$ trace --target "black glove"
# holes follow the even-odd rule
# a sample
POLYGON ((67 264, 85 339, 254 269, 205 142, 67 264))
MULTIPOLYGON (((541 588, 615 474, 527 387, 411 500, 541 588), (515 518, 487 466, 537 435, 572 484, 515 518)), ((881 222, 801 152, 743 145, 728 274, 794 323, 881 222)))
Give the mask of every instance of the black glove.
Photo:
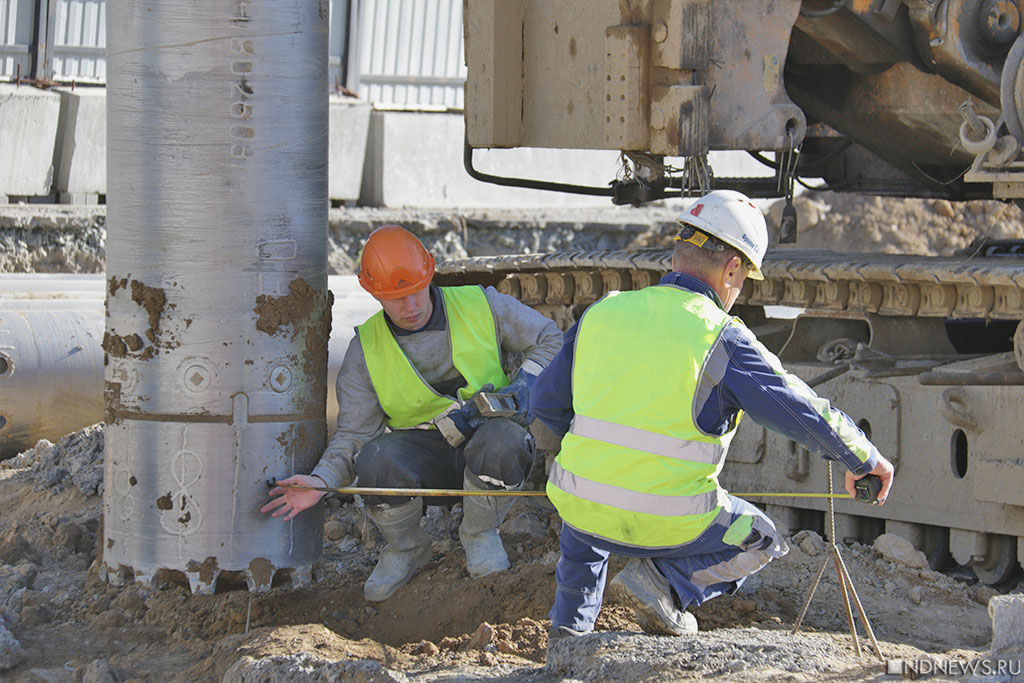
MULTIPOLYGON (((449 411, 435 418, 433 422, 447 442, 454 447, 460 446, 474 434, 476 430, 486 419, 481 415, 471 396, 462 407, 449 411)), ((473 395, 490 392, 494 389, 493 384, 485 384, 473 395)))
POLYGON ((537 376, 520 369, 512 383, 500 389, 497 393, 509 394, 515 398, 516 408, 516 414, 509 418, 525 427, 529 427, 533 420, 530 410, 530 395, 532 388, 536 381, 537 376))

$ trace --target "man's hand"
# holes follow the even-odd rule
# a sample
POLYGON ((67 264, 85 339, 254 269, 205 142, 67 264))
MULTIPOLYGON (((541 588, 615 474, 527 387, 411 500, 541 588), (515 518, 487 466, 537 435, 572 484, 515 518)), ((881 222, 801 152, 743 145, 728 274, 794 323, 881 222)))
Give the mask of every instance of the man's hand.
POLYGON ((449 411, 434 419, 434 424, 451 447, 457 447, 465 443, 475 432, 478 427, 485 421, 472 399, 479 394, 494 391, 494 385, 489 383, 484 385, 468 399, 464 403, 462 407, 449 411))
POLYGON ((873 474, 878 476, 881 480, 881 489, 878 495, 877 500, 874 504, 882 505, 887 498, 894 479, 894 469, 891 463, 883 457, 880 457, 874 469, 863 475, 855 475, 850 472, 846 472, 845 477, 845 489, 853 498, 856 495, 855 482, 868 474, 873 474))
POLYGON ((261 508, 260 512, 264 514, 273 510, 273 518, 284 516, 283 521, 290 521, 301 512, 315 505, 325 496, 327 492, 298 488, 291 488, 292 485, 315 487, 326 487, 326 483, 317 476, 303 475, 294 475, 277 482, 278 486, 273 487, 270 492, 272 500, 261 508))
POLYGON ((515 398, 517 413, 511 419, 525 427, 529 427, 533 420, 530 410, 530 393, 536 380, 537 376, 520 369, 512 383, 498 390, 498 393, 509 394, 515 398))

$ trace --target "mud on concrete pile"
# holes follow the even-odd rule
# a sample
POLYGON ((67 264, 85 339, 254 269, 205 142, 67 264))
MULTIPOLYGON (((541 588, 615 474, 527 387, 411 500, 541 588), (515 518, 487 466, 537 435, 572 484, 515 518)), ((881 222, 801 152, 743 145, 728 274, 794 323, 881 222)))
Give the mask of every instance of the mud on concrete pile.
MULTIPOLYGON (((45 442, 0 466, 0 678, 15 680, 129 680, 133 679, 255 681, 290 680, 608 680, 643 681, 712 678, 755 681, 770 678, 857 680, 881 673, 881 664, 869 655, 854 657, 834 573, 829 565, 799 635, 788 633, 829 548, 819 535, 806 530, 790 538, 791 552, 750 579, 737 595, 721 597, 693 610, 703 631, 695 637, 679 639, 643 635, 629 609, 606 604, 593 636, 560 642, 547 654, 547 612, 553 599, 560 519, 531 498, 518 501, 500 530, 513 565, 510 570, 478 580, 469 579, 457 533, 462 509, 428 508, 423 525, 433 541, 434 559, 388 602, 367 604, 361 588, 384 544, 355 498, 329 498, 326 504, 325 547, 320 581, 306 589, 277 588, 258 594, 226 585, 215 595, 192 595, 185 586, 169 582, 152 591, 131 585, 119 590, 101 581, 96 543, 101 516, 102 424, 50 444, 45 442)), ((887 658, 951 660, 966 663, 987 655, 993 632, 985 606, 998 592, 928 570, 905 540, 881 537, 875 546, 845 546, 842 552, 887 658)), ((622 558, 613 558, 611 573, 622 567, 622 558)), ((1002 641, 1004 657, 1018 656, 1002 641)), ((1009 596, 1024 601, 1023 586, 1009 596)))

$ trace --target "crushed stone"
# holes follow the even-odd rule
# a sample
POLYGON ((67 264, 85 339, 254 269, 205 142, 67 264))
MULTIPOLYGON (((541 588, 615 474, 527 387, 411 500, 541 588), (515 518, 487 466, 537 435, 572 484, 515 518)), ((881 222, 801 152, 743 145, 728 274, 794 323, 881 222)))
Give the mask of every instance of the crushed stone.
POLYGON ((101 496, 103 491, 103 444, 104 426, 102 422, 64 436, 55 444, 45 439, 40 440, 35 446, 0 464, 0 466, 12 469, 30 468, 32 472, 35 485, 39 488, 51 488, 60 490, 69 483, 87 496, 101 496))
POLYGON ((719 629, 710 633, 681 638, 613 633, 598 633, 578 638, 560 640, 549 650, 545 673, 582 680, 648 681, 723 676, 749 670, 813 674, 836 673, 835 659, 842 653, 840 647, 834 642, 802 634, 792 635, 782 630, 742 629, 719 629))
POLYGON ((240 658, 224 675, 221 683, 259 683, 275 681, 289 681, 295 683, 321 683, 325 681, 357 681, 361 683, 406 683, 409 679, 402 673, 388 669, 378 662, 371 660, 343 661, 332 661, 314 656, 308 653, 300 653, 293 655, 281 655, 258 659, 247 656, 240 658))
POLYGON ((12 668, 20 663, 25 657, 25 652, 20 643, 7 628, 0 622, 0 671, 12 668))

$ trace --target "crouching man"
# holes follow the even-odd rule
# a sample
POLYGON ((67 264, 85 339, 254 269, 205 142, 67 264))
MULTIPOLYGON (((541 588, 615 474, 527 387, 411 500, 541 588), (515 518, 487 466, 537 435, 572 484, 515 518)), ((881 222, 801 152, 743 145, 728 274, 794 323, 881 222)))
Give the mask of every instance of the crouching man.
POLYGON ((739 320, 728 315, 747 277, 763 279, 760 268, 769 240, 763 215, 743 194, 717 190, 702 198, 680 216, 671 272, 657 285, 637 291, 612 293, 593 305, 565 335, 563 346, 534 386, 531 405, 537 417, 564 439, 548 478, 547 494, 563 518, 551 639, 591 632, 601 607, 610 552, 632 558, 608 586, 613 599, 633 607, 639 623, 646 632, 670 635, 696 634, 697 622, 687 608, 738 588, 744 579, 789 550, 770 519, 756 507, 725 492, 717 480, 742 411, 757 422, 848 468, 844 488, 853 495, 855 480, 872 472, 883 480, 878 502, 884 502, 893 481, 893 468, 845 414, 837 410, 784 368, 739 320))
MULTIPOLYGON (((360 486, 376 488, 428 488, 480 490, 519 490, 529 475, 535 456, 534 439, 523 425, 529 424, 529 394, 536 376, 558 351, 561 335, 554 322, 490 286, 438 287, 431 284, 435 261, 415 236, 398 226, 384 226, 371 233, 361 256, 360 284, 382 304, 382 310, 358 327, 337 376, 338 426, 314 472, 285 478, 270 493, 272 500, 261 509, 287 521, 319 502, 325 493, 290 486, 345 487, 357 478, 360 486), (517 413, 509 417, 483 417, 470 398, 480 390, 510 394, 515 400, 517 413), (511 383, 504 370, 512 354, 524 358, 511 383)), ((422 496, 364 496, 367 512, 388 543, 363 588, 367 601, 386 601, 432 557, 431 541, 420 525, 424 504, 422 496)), ((459 529, 469 574, 476 578, 509 568, 509 562, 497 530, 515 499, 511 496, 463 496, 464 517, 459 529)), ((428 504, 454 504, 458 499, 428 498, 428 504)))

